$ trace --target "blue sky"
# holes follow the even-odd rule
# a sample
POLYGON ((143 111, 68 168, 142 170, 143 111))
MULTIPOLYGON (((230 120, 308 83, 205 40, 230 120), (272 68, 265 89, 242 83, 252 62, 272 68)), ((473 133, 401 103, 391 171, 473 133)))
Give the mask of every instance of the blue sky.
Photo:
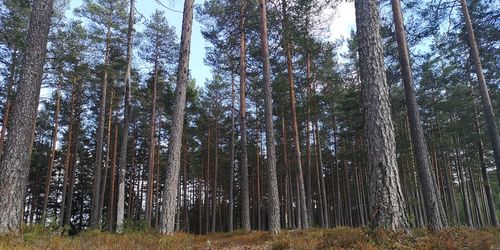
MULTIPOLYGON (((197 85, 202 86, 206 79, 211 79, 211 69, 204 64, 205 48, 210 45, 204 39, 201 34, 201 28, 200 23, 195 18, 193 25, 193 29, 190 60, 190 68, 193 78, 195 78, 197 85)), ((348 3, 342 2, 337 8, 330 26, 330 32, 328 40, 332 41, 349 35, 351 29, 355 26, 354 3, 348 3)), ((148 17, 157 9, 165 11, 169 24, 175 27, 179 38, 181 37, 182 13, 171 11, 158 4, 156 0, 136 0, 136 8, 140 15, 148 17)), ((157 0, 170 8, 182 12, 184 0, 157 0)), ((70 0, 70 4, 69 8, 66 12, 68 18, 73 18, 72 13, 74 9, 82 4, 82 0, 70 0)), ((142 28, 142 25, 138 22, 136 28, 139 32, 142 28)), ((206 0, 195 0, 195 4, 201 4, 206 0)), ((326 11, 327 13, 332 11, 326 11)))
MULTIPOLYGON (((195 78, 198 85, 203 85, 206 78, 211 78, 211 71, 209 67, 204 64, 205 48, 208 45, 202 37, 200 24, 195 19, 193 25, 193 29, 191 49, 190 64, 191 73, 194 79, 195 78)), ((179 39, 181 35, 182 17, 182 13, 174 12, 167 9, 160 5, 154 0, 136 0, 136 10, 142 15, 148 18, 156 9, 165 11, 169 24, 175 27, 179 39)), ((160 0, 164 5, 172 9, 177 10, 182 12, 184 1, 180 0, 160 0)), ((71 0, 69 9, 66 12, 68 18, 73 18, 72 12, 74 8, 78 7, 82 4, 82 0, 71 0)), ((139 32, 142 28, 142 25, 138 22, 136 28, 139 32)), ((199 0, 194 3, 199 4, 205 1, 204 0, 199 0)), ((138 18, 139 14, 135 16, 138 18)))

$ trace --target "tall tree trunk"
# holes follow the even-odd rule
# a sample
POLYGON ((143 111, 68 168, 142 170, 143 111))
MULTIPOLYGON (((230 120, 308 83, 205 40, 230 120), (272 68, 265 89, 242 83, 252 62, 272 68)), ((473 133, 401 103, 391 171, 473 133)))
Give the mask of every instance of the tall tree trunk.
POLYGON ((127 36, 127 56, 126 61, 127 65, 125 75, 124 109, 124 118, 121 139, 121 145, 118 169, 118 191, 117 214, 117 232, 122 234, 123 230, 124 215, 125 199, 125 178, 127 158, 127 147, 129 131, 129 125, 131 112, 130 101, 131 95, 130 91, 131 85, 131 68, 133 36, 134 17, 135 13, 134 0, 130 0, 130 6, 127 36))
POLYGON ((319 172, 320 182, 319 182, 321 189, 322 199, 321 201, 323 205, 323 211, 324 221, 322 226, 325 227, 329 227, 328 206, 326 191, 326 187, 324 177, 323 168, 324 170, 323 159, 321 149, 321 141, 317 115, 316 114, 315 121, 315 137, 316 153, 319 163, 319 172))
POLYGON ((484 151, 483 142, 481 139, 481 129, 476 114, 474 114, 475 119, 474 124, 476 131, 477 141, 477 145, 479 156, 479 161, 481 165, 481 174, 483 179, 484 191, 486 198, 490 220, 491 225, 498 228, 498 221, 495 206, 491 192, 490 181, 488 175, 486 164, 484 157, 484 151))
POLYGON ((42 212, 42 225, 45 225, 46 221, 46 216, 48 201, 50 194, 50 186, 52 178, 53 165, 54 165, 56 149, 58 137, 59 114, 60 110, 60 90, 62 82, 61 81, 57 84, 56 97, 56 108, 54 116, 54 123, 53 136, 51 146, 51 152, 48 167, 44 190, 44 198, 42 212))
POLYGON ((177 76, 176 97, 172 121, 171 139, 169 144, 167 169, 163 199, 164 204, 162 214, 161 233, 172 234, 174 230, 176 205, 177 201, 176 197, 178 185, 178 180, 180 165, 180 154, 182 143, 181 141, 184 124, 184 118, 186 102, 186 92, 188 80, 189 64, 189 60, 191 41, 193 14, 194 0, 185 0, 183 17, 181 41, 181 49, 179 59, 178 75, 177 76))
POLYGON ((184 231, 188 233, 189 233, 190 229, 189 224, 189 215, 188 194, 188 181, 189 153, 189 144, 187 141, 187 135, 185 138, 184 156, 183 171, 183 201, 184 223, 184 231))
POLYGON ((244 231, 251 231, 250 220, 249 189, 248 168, 248 154, 247 137, 246 114, 246 49, 246 20, 247 0, 243 0, 240 12, 240 31, 240 63, 239 67, 240 79, 240 107, 239 118, 240 122, 241 164, 241 193, 242 201, 241 199, 242 217, 242 227, 244 231))
POLYGON ((115 218, 115 191, 116 169, 117 152, 118 142, 118 126, 116 121, 115 123, 114 139, 113 148, 113 155, 111 165, 110 184, 109 203, 108 201, 109 206, 108 217, 108 232, 112 232, 114 228, 115 218))
POLYGON ((287 77, 289 86, 290 100, 291 113, 292 117, 292 122, 294 145, 295 155, 297 168, 298 186, 300 197, 301 202, 298 204, 301 206, 302 226, 305 229, 309 228, 308 212, 306 202, 306 197, 304 185, 302 165, 302 159, 300 146, 296 107, 295 92, 294 80, 293 76, 292 57, 291 45, 288 39, 288 31, 287 33, 288 25, 288 19, 286 1, 282 1, 283 11, 283 20, 284 40, 283 45, 286 52, 287 70, 287 77))
MULTIPOLYGON (((113 110, 113 106, 114 92, 112 89, 110 96, 109 106, 108 117, 107 138, 106 150, 105 165, 104 175, 103 175, 100 193, 99 208, 99 218, 102 218, 102 214, 103 210, 105 193, 106 193, 107 179, 110 162, 111 138, 112 116, 113 110)), ((109 214, 108 216, 108 224, 109 222, 109 214)), ((108 214, 109 212, 109 206, 108 208, 108 214)))
POLYGON ((74 130, 73 135, 74 133, 73 144, 72 162, 69 172, 68 189, 67 187, 68 192, 66 200, 66 208, 63 224, 64 225, 68 224, 71 225, 71 220, 73 200, 75 181, 76 169, 78 161, 76 160, 78 159, 79 141, 80 130, 81 122, 80 117, 74 118, 77 120, 74 126, 74 130))
POLYGON ((357 34, 359 49, 361 79, 363 84, 363 97, 365 117, 365 135, 370 178, 370 189, 369 198, 371 217, 373 227, 382 227, 395 230, 408 228, 408 222, 405 212, 405 206, 400 183, 395 151, 395 140, 394 129, 391 116, 390 104, 384 66, 382 42, 380 31, 380 20, 377 0, 355 0, 355 6, 357 30, 357 34))
POLYGON ((481 139, 481 132, 479 123, 478 118, 476 112, 474 112, 474 116, 475 120, 474 125, 477 138, 478 155, 479 157, 481 168, 481 172, 484 188, 488 209, 489 214, 490 222, 493 227, 498 227, 499 225, 496 212, 495 205, 492 195, 491 190, 488 173, 487 172, 487 166, 485 160, 483 143, 481 139))
POLYGON ((4 234, 12 231, 16 232, 20 229, 22 221, 22 214, 25 197, 27 183, 29 175, 31 151, 34 137, 33 131, 36 123, 44 61, 45 61, 48 34, 50 27, 53 4, 53 0, 39 0, 34 2, 31 14, 25 53, 21 74, 11 122, 9 122, 9 135, 7 141, 4 155, 0 167, 0 234, 4 234))
POLYGON ((256 175, 255 182, 256 191, 257 209, 257 228, 258 230, 262 230, 262 221, 261 214, 262 216, 261 206, 262 208, 261 201, 261 185, 260 156, 260 152, 261 148, 259 145, 261 141, 260 132, 260 125, 258 119, 256 122, 256 143, 255 141, 256 149, 256 155, 255 153, 256 159, 256 166, 255 171, 256 175))
POLYGON ((103 143, 105 120, 106 106, 106 102, 108 83, 109 70, 110 66, 111 34, 111 28, 112 24, 111 17, 108 17, 107 24, 107 30, 106 34, 105 47, 104 70, 103 81, 101 87, 101 95, 99 109, 96 147, 96 151, 94 171, 93 189, 92 196, 91 212, 90 219, 90 228, 97 228, 99 221, 99 194, 101 181, 102 157, 103 143))
MULTIPOLYGON (((336 204, 334 204, 334 207, 336 207, 335 216, 335 226, 339 226, 343 224, 341 223, 342 213, 341 193, 340 186, 340 173, 339 156, 340 150, 338 136, 337 125, 335 117, 332 117, 332 123, 334 134, 334 145, 335 157, 334 161, 335 171, 336 200, 336 204)), ((333 169, 332 171, 332 176, 333 174, 333 169)))
POLYGON ((73 127, 76 120, 77 114, 77 108, 78 96, 79 88, 77 88, 77 78, 78 77, 74 76, 73 81, 73 88, 71 96, 71 107, 68 127, 67 134, 68 138, 67 143, 67 149, 65 161, 64 166, 64 172, 62 184, 63 185, 62 189, 61 208, 59 218, 59 227, 63 227, 65 222, 64 220, 65 216, 64 217, 67 195, 68 179, 71 168, 72 160, 71 162, 73 151, 74 131, 73 127))
POLYGON ((234 215, 234 190, 233 192, 234 186, 234 179, 235 157, 235 118, 234 114, 235 106, 235 83, 234 76, 232 73, 231 78, 231 116, 231 142, 230 155, 231 159, 230 168, 229 193, 229 203, 228 228, 229 232, 232 232, 234 227, 233 223, 234 215))
MULTIPOLYGON (((151 103, 152 105, 151 109, 150 122, 150 133, 148 162, 149 164, 148 176, 147 189, 147 197, 145 209, 145 219, 149 227, 151 224, 152 213, 154 184, 154 175, 155 153, 155 147, 156 125, 156 116, 157 94, 157 88, 159 65, 159 49, 157 45, 155 48, 155 54, 153 80, 151 88, 152 92, 152 99, 151 103)), ((157 41, 160 38, 156 37, 157 41)), ((159 42, 155 43, 158 44, 159 42)))
POLYGON ((310 104, 311 106, 311 83, 310 68, 311 60, 310 55, 311 54, 307 53, 306 60, 306 82, 307 88, 306 86, 307 91, 306 96, 307 107, 306 116, 306 133, 305 137, 306 141, 306 174, 305 179, 306 199, 306 203, 308 211, 309 220, 311 224, 314 224, 313 215, 312 198, 311 175, 312 170, 311 163, 311 152, 310 137, 311 131, 310 127, 311 119, 310 115, 311 111, 310 104))
POLYGON ((436 184, 436 178, 433 174, 430 159, 419 112, 419 107, 416 100, 416 95, 413 83, 413 79, 409 55, 400 2, 400 0, 391 0, 392 6, 393 17, 396 29, 396 35, 398 46, 399 61, 401 67, 403 86, 404 84, 405 95, 411 138, 413 145, 413 152, 415 156, 418 176, 422 188, 424 200, 424 205, 426 210, 428 225, 431 230, 439 230, 447 226, 447 220, 445 215, 439 190, 436 184))
POLYGON ((282 130, 283 152, 283 157, 285 181, 285 207, 286 205, 285 214, 285 222, 286 228, 290 228, 290 225, 295 225, 292 221, 293 215, 293 208, 292 203, 293 191, 291 190, 290 179, 290 172, 288 160, 287 143, 287 135, 286 131, 287 127, 285 117, 285 113, 283 109, 282 114, 282 130))
POLYGON ((456 135, 453 135, 452 141, 453 139, 454 148, 456 159, 456 169, 459 179, 459 183, 461 188, 462 196, 462 200, 467 226, 472 227, 473 227, 472 215, 471 210, 469 194, 466 177, 465 177, 463 168, 461 162, 460 152, 458 148, 459 143, 456 135))
POLYGON ((494 155, 495 161, 497 168, 497 173, 498 183, 500 186, 500 138, 492 105, 488 91, 479 55, 478 47, 476 42, 473 28, 471 20, 467 6, 466 0, 460 0, 462 11, 465 21, 468 38, 470 47, 470 51, 472 59, 474 63, 479 84, 479 88, 484 112, 494 155))
POLYGON ((205 231, 208 235, 209 231, 210 223, 209 217, 210 213, 209 191, 210 183, 210 143, 211 129, 209 126, 207 136, 207 144, 206 142, 207 147, 206 152, 207 150, 206 159, 206 167, 205 182, 205 193, 204 191, 205 199, 205 231))
POLYGON ((214 145, 215 156, 214 167, 213 181, 212 194, 212 232, 213 234, 216 230, 216 224, 217 202, 217 192, 218 164, 218 118, 216 114, 215 120, 214 145))

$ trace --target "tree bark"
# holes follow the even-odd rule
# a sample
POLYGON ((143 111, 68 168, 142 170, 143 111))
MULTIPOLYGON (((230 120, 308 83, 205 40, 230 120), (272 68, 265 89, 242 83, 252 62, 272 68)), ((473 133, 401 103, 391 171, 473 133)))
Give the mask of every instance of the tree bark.
POLYGON ((467 6, 466 0, 460 0, 463 15, 464 15, 465 22, 469 43, 471 56, 473 60, 475 67, 477 76, 479 83, 479 90, 481 97, 482 103, 487 125, 495 160, 497 171, 498 184, 500 185, 500 138, 497 126, 493 108, 491 102, 484 75, 479 55, 478 47, 476 42, 473 28, 471 20, 467 6))
POLYGON ((161 232, 171 234, 174 232, 175 218, 175 211, 177 203, 177 197, 178 179, 180 167, 180 154, 182 143, 181 141, 184 124, 184 120, 186 101, 186 92, 188 80, 189 66, 189 60, 191 41, 193 14, 194 0, 185 0, 183 18, 180 52, 176 91, 176 98, 173 111, 171 137, 169 144, 167 170, 165 182, 165 188, 163 196, 164 205, 162 215, 161 232))
POLYGON ((21 226, 23 206, 25 198, 26 189, 29 173, 31 152, 34 136, 33 131, 36 121, 44 63, 46 54, 47 40, 50 27, 53 4, 53 0, 39 0, 34 2, 31 14, 27 40, 27 47, 25 53, 21 75, 20 79, 11 122, 9 124, 9 134, 6 145, 6 149, 0 167, 0 234, 5 234, 13 231, 17 233, 21 226))
POLYGON ((365 132, 367 155, 370 177, 370 189, 369 198, 372 227, 382 227, 394 230, 407 229, 409 225, 405 212, 405 206, 400 183, 395 151, 395 137, 391 114, 388 90, 385 73, 382 43, 380 32, 380 22, 378 6, 378 1, 372 0, 355 0, 355 6, 358 44, 359 50, 361 79, 363 84, 363 98, 365 118, 365 132))
POLYGON ((393 17, 396 29, 396 35, 398 46, 398 51, 405 94, 407 113, 409 119, 409 123, 413 152, 415 156, 417 171, 423 194, 428 223, 428 227, 432 230, 440 230, 447 226, 447 221, 439 191, 436 184, 436 178, 432 170, 430 159, 419 112, 419 107, 416 100, 416 95, 413 83, 413 79, 405 31, 404 26, 400 0, 391 0, 392 6, 393 17))
POLYGON ((123 230, 125 200, 125 179, 127 159, 127 154, 130 117, 131 113, 130 101, 131 95, 130 91, 131 85, 131 74, 133 34, 134 19, 135 13, 134 0, 130 0, 130 6, 128 26, 127 37, 127 56, 126 61, 127 65, 125 75, 124 109, 124 118, 121 139, 121 145, 118 169, 118 190, 117 213, 117 232, 122 234, 123 230))

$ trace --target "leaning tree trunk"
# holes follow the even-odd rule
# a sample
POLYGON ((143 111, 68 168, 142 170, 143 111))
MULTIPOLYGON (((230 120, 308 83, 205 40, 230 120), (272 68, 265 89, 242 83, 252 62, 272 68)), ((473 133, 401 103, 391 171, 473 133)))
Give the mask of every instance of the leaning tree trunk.
POLYGON ((363 97, 365 117, 365 132, 368 167, 369 165, 370 185, 369 201, 372 223, 372 227, 382 227, 395 230, 408 228, 408 221, 405 211, 405 206, 399 176, 395 151, 395 138, 394 129, 391 117, 391 113, 387 82, 385 74, 382 41, 380 33, 380 20, 377 0, 355 0, 356 23, 360 62, 360 73, 363 86, 363 97))
POLYGON ((122 234, 123 230, 125 200, 125 177, 127 157, 127 153, 130 117, 131 110, 130 105, 130 100, 131 96, 130 92, 131 84, 131 68, 133 36, 134 14, 135 16, 134 0, 130 0, 130 7, 128 27, 127 38, 127 66, 125 74, 125 82, 124 105, 124 118, 121 139, 121 144, 119 161, 118 168, 118 191, 117 214, 117 232, 122 234))
POLYGON ((106 45, 104 63, 104 71, 103 80, 101 88, 101 94, 99 110, 98 123, 96 143, 96 153, 95 159, 92 201, 90 219, 90 227, 95 229, 98 225, 99 218, 99 194, 101 181, 102 155, 103 144, 104 134, 105 118, 106 108, 106 102, 108 83, 110 61, 111 39, 111 19, 112 18, 108 17, 106 37, 106 45))
POLYGON ((172 234, 174 232, 175 220, 175 214, 177 202, 177 194, 180 165, 180 157, 182 142, 182 136, 184 124, 184 120, 186 101, 186 94, 188 78, 189 64, 189 60, 192 30, 194 0, 185 0, 183 17, 181 41, 181 48, 179 58, 179 63, 177 75, 176 97, 172 120, 171 137, 169 145, 167 168, 163 198, 163 204, 161 230, 162 233, 172 234))
POLYGON ((461 5, 466 25, 466 28, 470 47, 470 51, 476 70, 477 77, 479 82, 479 88, 485 116, 494 155, 495 161, 497 168, 497 172, 498 182, 500 186, 500 138, 492 105, 486 83, 481 63, 477 44, 471 20, 467 6, 466 0, 460 0, 461 5))
POLYGON ((0 167, 0 235, 13 231, 17 232, 21 228, 24 201, 30 166, 31 151, 34 137, 33 131, 35 127, 43 72, 43 67, 45 60, 48 35, 51 23, 51 19, 53 4, 53 0, 38 0, 34 2, 31 14, 25 53, 18 89, 11 121, 9 124, 9 133, 4 154, 0 167))
POLYGON ((400 0, 391 0, 392 5, 393 17, 396 29, 396 35, 398 46, 399 61, 401 67, 402 79, 404 87, 407 110, 413 152, 415 156, 417 171, 422 190, 428 223, 428 227, 432 230, 439 230, 447 226, 447 221, 439 191, 435 182, 436 178, 431 168, 430 158, 419 113, 419 107, 416 100, 416 95, 413 83, 413 79, 408 48, 401 9, 400 0))

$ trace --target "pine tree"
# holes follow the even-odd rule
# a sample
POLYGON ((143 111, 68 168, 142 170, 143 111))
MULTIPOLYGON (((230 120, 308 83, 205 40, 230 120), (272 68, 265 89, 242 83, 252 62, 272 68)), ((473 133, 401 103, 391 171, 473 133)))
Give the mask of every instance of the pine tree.
POLYGON ((23 63, 21 76, 13 111, 12 120, 9 126, 9 133, 7 141, 5 153, 1 161, 0 168, 0 234, 5 234, 12 230, 16 231, 20 229, 21 224, 23 207, 29 171, 28 164, 30 159, 36 121, 36 117, 43 73, 43 66, 45 59, 48 36, 51 23, 51 17, 53 5, 53 0, 39 0, 34 3, 31 13, 26 52, 23 63))

